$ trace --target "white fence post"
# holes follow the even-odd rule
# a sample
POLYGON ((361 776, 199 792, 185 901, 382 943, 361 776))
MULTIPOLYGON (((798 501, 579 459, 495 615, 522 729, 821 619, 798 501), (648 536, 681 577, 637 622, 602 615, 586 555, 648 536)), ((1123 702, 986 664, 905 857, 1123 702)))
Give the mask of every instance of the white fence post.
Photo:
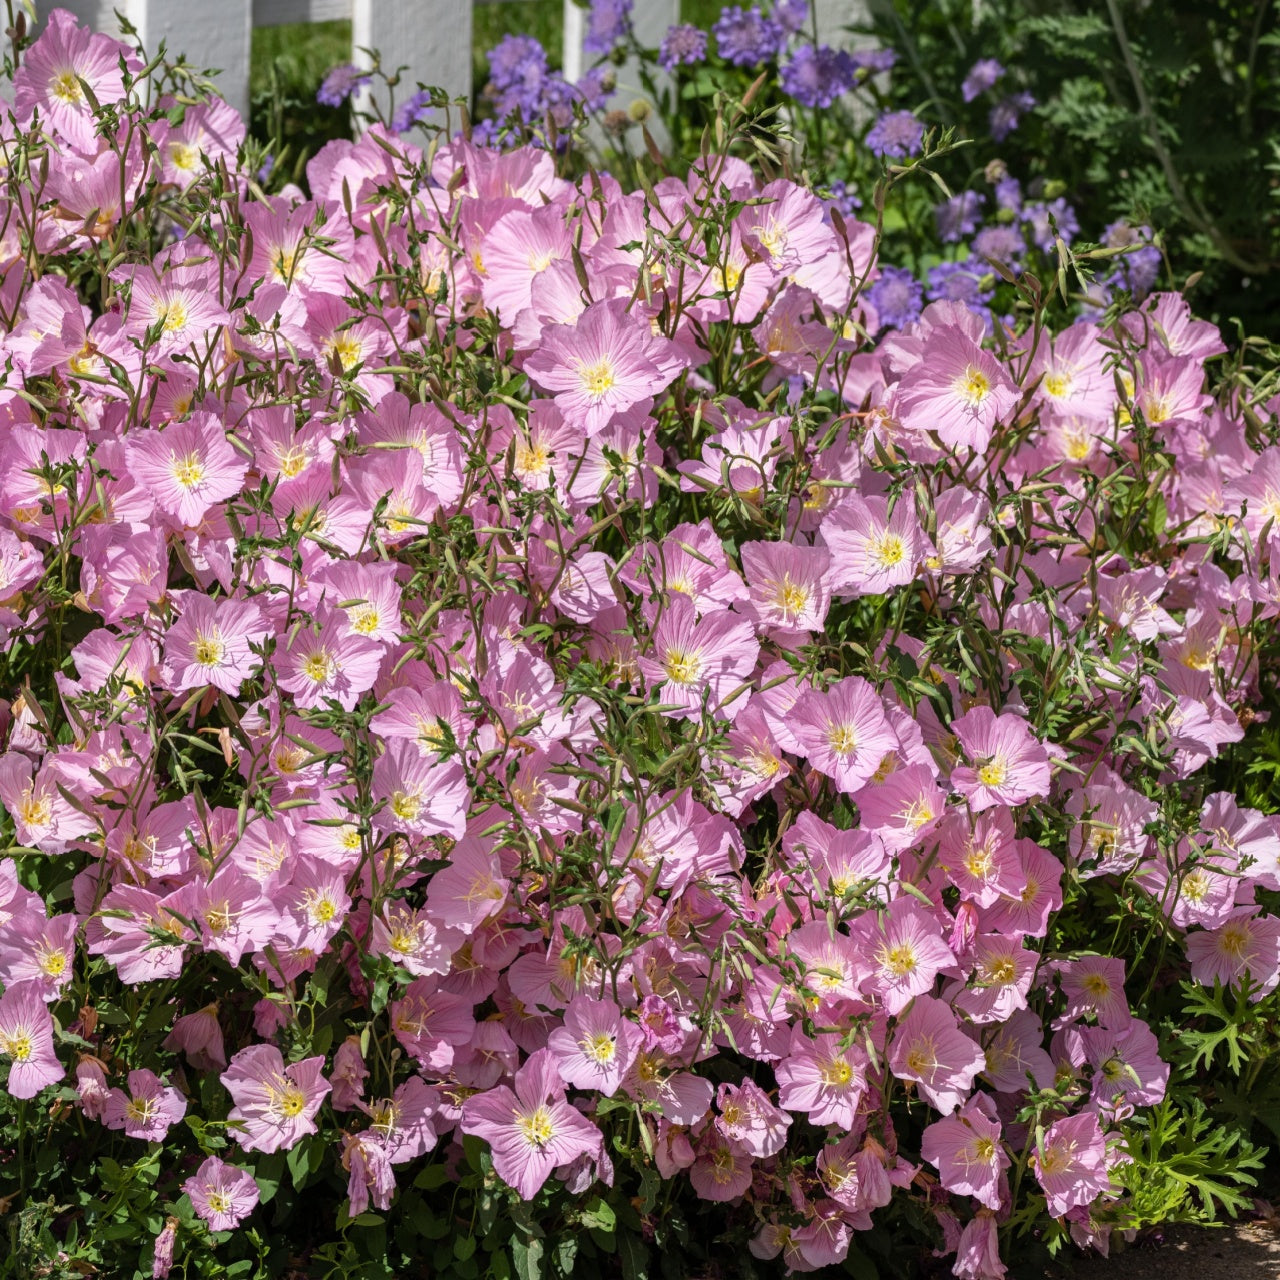
MULTIPOLYGON (((397 106, 416 91, 417 83, 445 89, 451 97, 470 97, 472 73, 472 0, 352 0, 351 10, 354 62, 367 67, 370 59, 360 49, 375 49, 380 53, 383 69, 391 74, 401 65, 406 67, 394 92, 397 106)), ((387 110, 386 87, 380 86, 373 91, 383 109, 387 110)))

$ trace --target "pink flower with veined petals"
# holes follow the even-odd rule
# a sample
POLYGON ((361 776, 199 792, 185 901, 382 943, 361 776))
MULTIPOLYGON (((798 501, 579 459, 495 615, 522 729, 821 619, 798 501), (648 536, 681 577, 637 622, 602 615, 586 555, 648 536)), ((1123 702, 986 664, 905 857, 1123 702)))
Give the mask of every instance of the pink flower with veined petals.
POLYGON ((374 820, 384 829, 406 831, 418 835, 447 834, 458 840, 465 834, 470 795, 463 768, 457 760, 441 762, 423 754, 414 744, 403 739, 388 742, 385 752, 375 762, 373 773, 373 792, 375 799, 385 801, 385 807, 374 820))
POLYGON ((597 1091, 608 1098, 616 1092, 639 1050, 642 1039, 640 1027, 624 1018, 614 1002, 579 995, 572 999, 565 1012, 565 1025, 552 1032, 547 1043, 556 1060, 560 1074, 565 1081, 580 1089, 597 1091))
POLYGON ((830 552, 825 548, 786 542, 750 542, 742 545, 740 554, 750 593, 749 607, 758 626, 770 628, 782 633, 785 641, 791 633, 821 630, 830 605, 830 552))
POLYGON ((541 347, 525 361, 525 372, 539 387, 551 392, 567 423, 579 426, 591 436, 603 429, 614 415, 666 389, 689 360, 670 340, 654 334, 647 318, 631 312, 628 299, 610 299, 591 304, 573 325, 554 325, 543 331, 541 347))
POLYGON ((131 1071, 128 1077, 128 1092, 114 1088, 108 1094, 103 1113, 103 1121, 108 1129, 123 1130, 128 1136, 150 1141, 162 1141, 171 1126, 179 1121, 186 1112, 186 1101, 178 1089, 164 1084, 153 1072, 144 1069, 131 1071))
POLYGON ((204 1161, 195 1173, 182 1184, 182 1189, 190 1197, 197 1215, 208 1224, 211 1231, 232 1230, 251 1213, 259 1202, 260 1194, 256 1181, 249 1171, 226 1163, 212 1155, 204 1161))
POLYGON ((565 1087, 550 1049, 539 1049, 516 1074, 513 1089, 503 1085, 467 1099, 462 1107, 461 1132, 488 1140, 498 1176, 527 1200, 532 1199, 556 1167, 569 1164, 580 1155, 602 1152, 604 1142, 600 1131, 565 1100, 565 1087))
POLYGON ((1012 1163, 1001 1141, 1001 1126, 996 1117, 994 1105, 986 1095, 978 1093, 954 1114, 936 1121, 925 1129, 921 1139, 921 1156, 939 1169, 941 1185, 952 1194, 973 1196, 989 1208, 1000 1209, 1003 1173, 1012 1163))
POLYGON ((0 1058, 8 1059, 10 1065, 7 1088, 10 1095, 19 1099, 32 1099, 45 1088, 62 1080, 66 1071, 55 1054, 52 1018, 36 984, 19 982, 9 986, 0 998, 0 1058))
POLYGON ((166 632, 163 673, 166 686, 174 693, 211 686, 233 696, 239 693, 242 684, 262 663, 250 646, 264 639, 269 630, 261 611, 254 602, 234 599, 214 600, 198 592, 183 593, 181 615, 166 632))
POLYGON ((865 989, 879 995, 887 1012, 896 1015, 914 998, 931 990, 940 970, 956 965, 956 958, 941 937, 941 928, 936 918, 910 897, 900 896, 893 901, 880 919, 868 911, 851 928, 851 937, 863 955, 871 961, 871 974, 865 984, 865 989))
POLYGON ((955 1111, 966 1098, 977 1076, 986 1066, 986 1058, 981 1048, 960 1030, 951 1008, 942 1001, 929 996, 918 996, 896 1029, 889 1052, 889 1067, 897 1078, 916 1082, 923 1098, 945 1115, 955 1111))
POLYGON ((647 683, 659 689, 660 702, 669 709, 664 713, 674 718, 691 718, 700 715, 704 694, 709 694, 711 711, 730 719, 747 704, 742 695, 729 702, 724 701, 745 685, 760 651, 749 621, 727 610, 718 610, 697 619, 693 602, 679 594, 665 605, 654 633, 651 653, 638 658, 638 666, 647 683))
POLYGON ((1051 778, 1049 759, 1044 747, 1034 736, 1026 720, 1013 713, 996 714, 989 706, 978 706, 953 721, 951 728, 971 763, 953 768, 951 783, 968 801, 971 809, 976 812, 998 805, 1012 806, 1049 793, 1051 778))
POLYGON ((360 697, 375 685, 383 661, 384 651, 381 645, 349 630, 345 617, 330 613, 317 630, 305 625, 296 631, 284 653, 277 652, 277 680, 280 687, 293 695, 295 704, 301 708, 319 707, 329 700, 335 700, 344 711, 351 711, 360 697))
POLYGON ((1221 926, 1215 929, 1202 929, 1189 934, 1185 943, 1193 980, 1206 985, 1217 982, 1229 987, 1238 985, 1247 973, 1253 985, 1250 999, 1257 1001, 1280 985, 1280 917, 1260 913, 1255 905, 1235 908, 1221 926))
POLYGON ((1109 1190, 1110 1180, 1107 1165, 1107 1144, 1095 1114, 1087 1112, 1058 1120, 1046 1130, 1034 1149, 1031 1162, 1046 1197, 1048 1210, 1052 1217, 1061 1217, 1071 1208, 1089 1203, 1109 1190))
POLYGON ((887 720, 880 697, 866 680, 855 676, 840 681, 823 692, 808 689, 796 702, 789 718, 797 740, 813 768, 834 779, 839 790, 852 793, 870 780, 881 764, 886 754, 898 747, 898 740, 887 720))
POLYGON ((245 1150, 258 1150, 268 1154, 293 1147, 301 1138, 318 1131, 315 1116, 331 1087, 322 1074, 324 1056, 315 1056, 286 1066, 279 1049, 272 1045, 253 1044, 238 1052, 220 1078, 235 1102, 228 1119, 238 1123, 231 1127, 232 1138, 245 1150))
POLYGON ((822 520, 821 535, 832 556, 831 584, 833 592, 858 596, 886 594, 913 581, 922 563, 932 552, 909 497, 902 497, 889 513, 887 499, 878 496, 862 497, 850 493, 822 520))
POLYGON ((197 412, 185 421, 169 423, 164 429, 129 433, 126 467, 137 482, 151 492, 157 506, 189 528, 199 525, 211 506, 239 493, 250 465, 228 442, 222 423, 211 413, 197 412))
POLYGON ((738 1087, 724 1081, 719 1087, 716 1100, 721 1113, 715 1118, 715 1125, 726 1138, 738 1144, 752 1156, 763 1158, 777 1154, 786 1144, 791 1118, 770 1102, 764 1091, 749 1078, 745 1078, 738 1087))
POLYGON ((842 1045, 840 1036, 835 1033, 821 1033, 811 1041, 798 1026, 793 1026, 788 1056, 776 1065, 775 1071, 779 1086, 779 1104, 789 1110, 806 1112, 814 1125, 834 1125, 847 1132, 854 1128, 860 1102, 866 1091, 867 1053, 859 1044, 842 1045))

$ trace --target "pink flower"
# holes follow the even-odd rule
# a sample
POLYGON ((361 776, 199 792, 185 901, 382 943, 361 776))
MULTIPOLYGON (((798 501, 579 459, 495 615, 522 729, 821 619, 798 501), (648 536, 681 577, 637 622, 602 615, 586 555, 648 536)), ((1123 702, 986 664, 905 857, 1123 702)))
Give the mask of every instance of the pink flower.
POLYGON ((950 1114, 964 1102, 977 1076, 986 1066, 985 1055, 979 1046, 961 1031, 950 1007, 941 1000, 924 995, 916 998, 905 1018, 898 1023, 889 1052, 889 1067, 897 1078, 916 1082, 923 1097, 943 1114, 950 1114))
POLYGON ((834 779, 839 791, 850 793, 867 783, 879 768, 886 754, 898 748, 898 740, 885 715, 883 705, 873 686, 860 677, 849 677, 831 686, 824 692, 811 689, 803 693, 794 705, 790 719, 797 740, 813 768, 834 779))
POLYGON ((592 436, 604 428, 613 416, 666 389, 689 360, 670 340, 654 334, 647 319, 631 313, 628 299, 612 299, 594 303, 585 310, 574 325, 554 325, 544 331, 539 349, 525 361, 525 371, 539 387, 552 392, 566 422, 580 427, 592 436))
POLYGON ((948 325, 932 329, 920 356, 898 384, 899 413, 904 425, 911 430, 937 434, 945 446, 968 447, 979 453, 985 452, 996 423, 1009 414, 1019 399, 1017 388, 995 357, 979 348, 961 329, 948 325))
POLYGON ((832 556, 831 585, 834 592, 856 596, 886 594, 914 580, 923 562, 932 552, 909 497, 900 498, 890 514, 886 498, 873 496, 864 498, 850 493, 821 522, 822 537, 832 556))
POLYGON ((969 985, 952 996, 954 1007, 979 1024, 1006 1020, 1015 1011, 1026 1007, 1026 998, 1037 967, 1038 953, 1024 947, 1020 937, 988 933, 976 939, 970 959, 974 969, 969 985))
POLYGON ((758 657, 759 647, 748 621, 727 610, 718 610, 698 619, 692 601, 679 594, 665 605, 653 636, 652 650, 637 661, 642 674, 650 686, 660 686, 660 701, 673 718, 695 718, 700 715, 704 697, 708 695, 710 709, 731 719, 746 703, 742 696, 726 704, 726 699, 744 687, 758 657))
POLYGON ((784 634, 821 630, 830 605, 829 573, 831 558, 828 549, 787 542, 747 542, 739 549, 750 593, 749 607, 759 627, 768 627, 784 634))
POLYGON ((1235 909, 1219 928, 1197 930, 1187 936, 1186 949, 1193 979, 1206 985, 1219 982, 1228 987, 1238 986, 1247 974, 1252 983, 1251 999, 1258 1000, 1280 985, 1280 918, 1260 913, 1256 906, 1243 906, 1235 909))
POLYGON ((551 1033, 546 1045, 555 1058, 560 1075, 568 1083, 580 1089, 597 1091, 608 1098, 616 1092, 634 1060, 641 1042, 641 1032, 636 1024, 624 1019, 615 1003, 580 995, 571 1000, 564 1014, 565 1024, 551 1033))
POLYGON ((941 1185, 953 1194, 973 1196, 990 1209, 1000 1209, 1003 1173, 1012 1163, 1001 1141, 1001 1126, 996 1117, 994 1104, 985 1094, 974 1095, 959 1111, 928 1126, 921 1137, 921 1156, 939 1169, 941 1185))
POLYGON ((220 1078, 235 1103, 228 1120, 241 1122, 231 1127, 232 1137, 246 1150, 257 1150, 267 1153, 292 1148, 302 1137, 319 1131, 314 1118, 331 1087, 321 1074, 324 1063, 322 1055, 306 1059, 286 1066, 278 1048, 266 1044, 255 1044, 239 1051, 220 1078))
POLYGON ((103 1113, 103 1120, 107 1128, 124 1131, 128 1136, 149 1141, 162 1141, 171 1126, 179 1121, 186 1112, 187 1103, 177 1088, 167 1086, 150 1070, 133 1070, 128 1075, 128 1093, 113 1088, 108 1095, 103 1113))
POLYGON ((10 1062, 7 1090, 11 1096, 21 1099, 32 1099, 45 1088, 62 1080, 65 1072, 55 1053, 52 1019, 37 984, 20 982, 7 987, 0 999, 0 1055, 10 1062))
POLYGON ((791 1118, 771 1103, 764 1091, 749 1078, 745 1078, 738 1087, 726 1082, 719 1086, 717 1101, 720 1112, 714 1122, 717 1129, 728 1139, 754 1157, 763 1158, 778 1154, 786 1144, 791 1118))
POLYGON ((895 1016, 915 997, 931 990, 940 970, 955 966, 956 958, 943 940, 938 920, 913 899, 904 895, 896 898, 879 918, 872 912, 865 913, 851 928, 851 936, 864 955, 870 958, 872 967, 864 988, 880 997, 887 1012, 895 1016))
POLYGON ((385 807, 376 818, 378 825, 387 830, 399 830, 422 836, 445 833, 458 840, 465 834, 470 795, 463 767, 456 759, 440 763, 423 753, 411 742, 399 739, 389 742, 373 768, 373 793, 376 800, 385 801, 385 807))
POLYGON ((170 423, 162 429, 130 433, 127 460, 128 469, 137 482, 152 493, 156 505, 188 528, 198 526, 212 505, 238 494, 249 468, 248 461, 236 452, 228 441, 222 423, 209 412, 196 412, 188 420, 170 423))
POLYGON ((601 1132, 565 1100, 565 1087, 550 1049, 541 1049, 532 1055, 515 1075, 514 1090, 504 1085, 467 1099, 462 1108, 461 1132, 484 1138, 490 1145, 496 1173, 526 1200, 532 1199, 556 1167, 569 1164, 580 1155, 601 1152, 603 1144, 601 1132))
POLYGON ((372 688, 377 679, 383 659, 383 646, 350 630, 344 614, 329 613, 318 628, 303 625, 295 632, 283 654, 277 650, 277 680, 280 687, 294 695, 294 704, 300 708, 316 708, 331 700, 336 701, 344 711, 352 711, 361 696, 372 688))
MULTIPOLYGON (((1061 988, 1067 1002, 1061 1017, 1054 1025, 1061 1026, 1093 1014, 1101 1026, 1118 1029, 1126 1027, 1132 1018, 1125 992, 1125 964, 1124 959, 1100 956, 1082 956, 1074 960, 1063 962, 1058 966, 1061 988)), ((1188 940, 1188 955, 1190 959, 1191 942, 1197 935, 1192 935, 1188 940)), ((1194 959, 1191 973, 1196 977, 1194 959)))
POLYGON ((233 696, 238 694, 242 684, 261 666, 261 658, 250 648, 269 635, 269 628, 257 604, 242 600, 214 600, 200 593, 183 593, 181 615, 165 635, 163 676, 166 686, 174 693, 211 686, 233 696))
POLYGON ((999 1238, 997 1220, 993 1212, 983 1209, 966 1224, 961 1233, 957 1249, 957 1255, 952 1274, 960 1280, 1004 1280, 1008 1270, 999 1257, 999 1238))
POLYGON ((866 1089, 866 1072, 868 1061, 866 1051, 857 1043, 843 1044, 841 1036, 835 1033, 820 1033, 811 1041, 798 1026, 793 1026, 788 1056, 776 1065, 775 1071, 779 1086, 779 1104, 791 1111, 804 1111, 814 1125, 833 1125, 845 1131, 853 1130, 861 1101, 866 1089))
POLYGON ((1011 806, 1049 793, 1051 777, 1048 755, 1023 718, 1013 713, 996 714, 990 707, 977 706, 952 722, 952 730, 971 763, 952 769, 951 783, 968 801, 975 813, 998 804, 1011 806))
POLYGON ((218 1005, 213 1003, 196 1012, 180 1017, 163 1043, 165 1048, 184 1053, 191 1066, 198 1071, 224 1070, 227 1065, 223 1036, 218 1017, 218 1005))
POLYGON ((725 1137, 716 1126, 710 1126, 704 1132, 696 1148, 696 1158, 689 1171, 690 1180, 699 1198, 714 1202, 724 1202, 733 1200, 745 1193, 752 1183, 752 1157, 739 1143, 725 1137))
POLYGON ((1107 1144, 1094 1113, 1086 1112, 1058 1120, 1046 1130, 1034 1147, 1031 1162, 1046 1197, 1048 1212, 1056 1219, 1077 1205, 1086 1205, 1111 1188, 1107 1164, 1107 1144))
POLYGON ((212 1155, 204 1161, 196 1172, 182 1184, 182 1189, 190 1198, 198 1216, 207 1223, 211 1231, 233 1230, 250 1214, 259 1202, 260 1194, 256 1180, 249 1171, 227 1163, 212 1155))

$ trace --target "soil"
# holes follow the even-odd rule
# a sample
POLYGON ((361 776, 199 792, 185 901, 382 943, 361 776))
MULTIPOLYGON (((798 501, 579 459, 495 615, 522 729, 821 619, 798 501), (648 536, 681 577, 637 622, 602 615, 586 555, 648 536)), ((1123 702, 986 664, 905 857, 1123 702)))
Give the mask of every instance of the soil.
MULTIPOLYGON (((1280 1218, 1270 1216, 1219 1228, 1173 1226, 1142 1233, 1131 1245, 1118 1240, 1109 1258, 1078 1256, 1047 1273, 1045 1280, 1280 1280, 1280 1218)), ((1025 1280, 1011 1273, 1010 1280, 1025 1280)))

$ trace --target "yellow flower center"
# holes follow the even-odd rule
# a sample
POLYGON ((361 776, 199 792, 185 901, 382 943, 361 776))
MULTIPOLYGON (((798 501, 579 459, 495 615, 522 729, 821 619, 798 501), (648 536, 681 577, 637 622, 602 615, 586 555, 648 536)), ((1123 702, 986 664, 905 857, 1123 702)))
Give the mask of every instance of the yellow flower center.
POLYGON ((615 384, 615 376, 612 362, 606 357, 591 365, 582 364, 579 373, 583 388, 590 397, 599 398, 606 394, 615 384))
POLYGON ((393 793, 391 807, 394 814, 403 821, 415 821, 421 809, 421 795, 398 790, 393 793))
POLYGON ((918 959, 913 947, 907 943, 901 943, 891 947, 882 948, 879 957, 881 967, 898 976, 905 976, 914 972, 918 966, 918 959))
POLYGON ((828 731, 827 738, 831 750, 838 756, 850 755, 856 750, 857 742, 856 734, 852 726, 846 725, 832 725, 828 731))
POLYGON ((906 552, 905 543, 901 537, 889 531, 885 532, 868 541, 867 548, 868 555, 882 567, 887 569, 897 566, 904 559, 906 552))
POLYGON ((199 153, 197 148, 188 143, 174 141, 169 144, 170 157, 175 168, 185 171, 194 170, 198 159, 199 153))
POLYGON ((0 1046, 6 1054, 16 1061, 23 1062, 30 1058, 33 1048, 33 1042, 29 1033, 22 1027, 0 1040, 0 1046))
POLYGON ((774 604, 782 611, 784 616, 797 615, 807 607, 810 593, 807 589, 793 582, 790 575, 785 575, 780 583, 775 584, 774 604))
POLYGON ((1047 393, 1056 398, 1062 398, 1067 394, 1071 386, 1071 379, 1069 375, 1060 371, 1056 371, 1046 376, 1044 380, 1044 387, 1047 393))
POLYGON ((207 1191, 206 1198, 209 1208, 214 1214, 226 1214, 230 1212, 232 1205, 231 1197, 223 1191, 207 1191))
POLYGON ((691 684, 698 678, 701 665, 700 657, 695 653, 689 653, 679 650, 669 650, 664 663, 664 669, 670 681, 680 684, 691 684))
POLYGON ((36 794, 29 785, 23 792, 19 807, 19 815, 26 826, 34 827, 43 826, 52 822, 53 811, 51 798, 44 794, 36 794))
POLYGON ((279 1110, 284 1116, 292 1118, 301 1114, 305 1108, 306 1102, 305 1096, 299 1087, 291 1084, 284 1089, 279 1105, 279 1110))
POLYGON ((600 1032, 590 1036, 580 1042, 580 1046, 587 1057, 600 1064, 606 1064, 612 1062, 616 1055, 616 1042, 613 1036, 608 1033, 600 1032))
POLYGON ((304 660, 302 666, 303 673, 316 684, 321 684, 330 680, 336 665, 328 650, 317 650, 308 655, 304 660))
POLYGON ((1005 782, 1008 771, 1005 762, 999 757, 995 757, 979 768, 977 772, 978 779, 982 785, 989 787, 999 787, 1005 782))
POLYGON ((154 1099, 148 1098, 131 1098, 126 1107, 126 1114, 129 1119, 138 1123, 145 1124, 149 1123, 154 1119, 157 1112, 157 1107, 154 1099))
POLYGON ((215 666, 222 662, 225 646, 217 632, 209 636, 198 632, 193 653, 194 662, 198 665, 205 666, 215 666))
POLYGON ((963 401, 971 407, 978 407, 991 392, 990 381, 982 371, 971 363, 956 380, 954 384, 955 391, 963 401))
POLYGON ((51 95, 67 105, 81 103, 85 98, 75 70, 68 68, 60 71, 50 81, 49 88, 51 95))
POLYGON ((845 1087, 852 1081, 853 1071, 851 1066, 845 1058, 841 1057, 821 1062, 819 1070, 819 1076, 822 1084, 831 1087, 845 1087))
POLYGON ((521 1113, 517 1115, 517 1125, 523 1137, 531 1146, 544 1147, 554 1135, 554 1123, 549 1109, 543 1105, 530 1114, 521 1113))
POLYGON ((157 312, 157 319, 161 321, 164 331, 172 333, 183 329, 188 321, 188 310, 185 303, 180 299, 175 298, 160 306, 157 312))
POLYGON ((193 453, 181 458, 175 457, 171 464, 172 475, 179 485, 188 489, 196 487, 203 481, 205 474, 205 468, 203 462, 198 455, 193 453))

